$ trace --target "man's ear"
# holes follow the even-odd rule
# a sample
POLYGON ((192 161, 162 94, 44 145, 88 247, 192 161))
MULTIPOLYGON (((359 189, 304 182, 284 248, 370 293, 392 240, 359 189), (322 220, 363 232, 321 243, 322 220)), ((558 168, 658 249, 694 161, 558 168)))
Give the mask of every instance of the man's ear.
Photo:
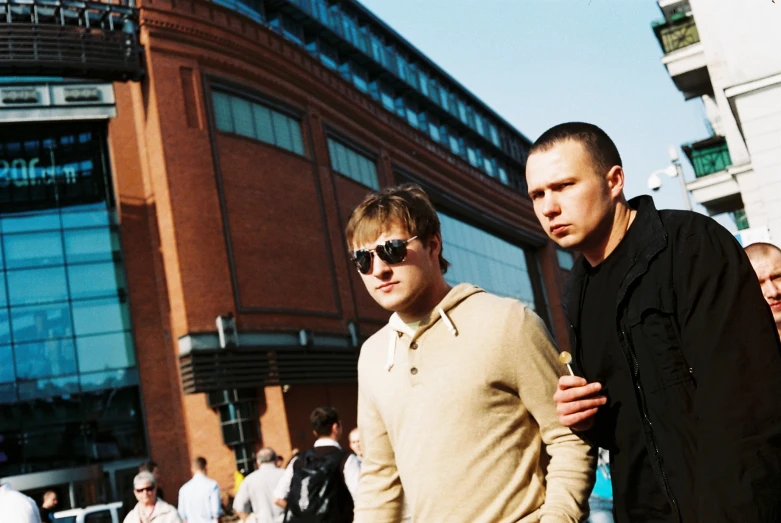
POLYGON ((625 182, 625 174, 622 167, 616 165, 609 170, 606 176, 606 181, 611 194, 615 198, 622 196, 625 182))
POLYGON ((436 234, 432 235, 428 242, 428 248, 430 249, 432 258, 437 259, 442 250, 442 243, 441 232, 436 234))

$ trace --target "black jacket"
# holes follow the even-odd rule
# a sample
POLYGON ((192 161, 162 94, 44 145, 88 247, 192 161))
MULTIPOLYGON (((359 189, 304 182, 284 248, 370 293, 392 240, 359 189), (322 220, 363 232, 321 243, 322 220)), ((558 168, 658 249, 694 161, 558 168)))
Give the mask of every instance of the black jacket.
MULTIPOLYGON (((651 197, 643 196, 628 202, 638 212, 631 227, 639 239, 630 248, 631 262, 615 301, 615 326, 634 386, 634 396, 617 399, 639 410, 647 449, 656 478, 673 510, 669 518, 628 516, 625 498, 633 499, 633 464, 614 459, 611 465, 617 523, 651 521, 767 523, 781 521, 781 346, 771 312, 762 295, 755 273, 736 239, 712 219, 692 212, 655 210, 651 197)), ((574 362, 578 362, 580 305, 587 262, 579 260, 568 283, 566 310, 574 332, 574 362)), ((600 411, 594 428, 585 435, 595 444, 609 449, 617 437, 601 423, 600 411)))

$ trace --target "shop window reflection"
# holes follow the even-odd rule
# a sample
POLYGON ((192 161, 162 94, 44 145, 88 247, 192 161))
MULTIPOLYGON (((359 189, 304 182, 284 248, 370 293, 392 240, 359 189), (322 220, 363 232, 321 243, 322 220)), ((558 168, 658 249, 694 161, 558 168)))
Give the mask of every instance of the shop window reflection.
POLYGON ((0 345, 10 344, 11 340, 10 333, 11 335, 10 323, 8 314, 7 309, 3 307, 4 308, 0 308, 0 345))
POLYGON ((4 235, 5 234, 59 229, 60 221, 59 213, 55 210, 49 210, 47 211, 41 211, 33 213, 19 213, 13 216, 4 216, 0 221, 4 235))
POLYGON ((100 263, 96 264, 74 265, 68 267, 68 280, 72 299, 98 298, 116 296, 124 291, 126 287, 122 271, 113 263, 100 263))
POLYGON ((146 455, 133 344, 116 216, 111 198, 110 173, 104 171, 105 130, 94 124, 70 123, 66 126, 17 126, 12 137, 0 132, 0 152, 21 166, 9 177, 3 177, 3 166, 0 161, 0 349, 0 435, 5 456, 0 452, 0 477, 146 455), (56 159, 49 161, 48 146, 56 145, 56 159))
POLYGON ((11 309, 11 316, 13 339, 16 344, 29 341, 39 341, 67 337, 72 335, 72 326, 69 308, 66 304, 53 304, 44 306, 26 307, 15 307, 11 309))
POLYGON ((138 377, 136 369, 120 369, 118 370, 86 374, 82 374, 80 378, 81 387, 83 392, 94 391, 99 391, 109 389, 116 389, 129 386, 138 382, 138 377))
POLYGON ((78 375, 72 375, 70 376, 62 376, 54 378, 46 378, 35 380, 23 381, 21 380, 17 382, 19 399, 23 400, 41 398, 49 398, 57 396, 69 396, 79 392, 78 375))
POLYGON ((72 303, 74 331, 77 336, 114 332, 129 329, 130 325, 127 308, 125 303, 116 298, 106 299, 76 301, 72 303))
POLYGON ((51 232, 41 232, 18 234, 8 234, 4 237, 5 265, 7 269, 26 268, 40 266, 61 265, 64 261, 61 237, 58 231, 51 232))
POLYGON ((76 373, 75 349, 72 338, 50 339, 41 342, 23 343, 17 343, 14 347, 14 357, 16 365, 16 371, 18 378, 23 380, 70 374, 76 373))
POLYGON ((108 211, 104 202, 93 204, 72 206, 66 209, 63 209, 61 218, 62 222, 63 229, 89 227, 101 227, 114 223, 113 214, 108 211))
MULTIPOLYGON (((118 369, 123 371, 135 365, 135 358, 133 352, 128 348, 132 346, 131 335, 128 331, 110 334, 82 337, 76 339, 77 356, 79 365, 79 372, 83 374, 99 371, 105 371, 111 369, 118 369), (124 351, 115 350, 123 345, 129 349, 124 351)), ((82 380, 82 386, 89 382, 90 388, 94 388, 95 375, 86 381, 82 380)))
POLYGON ((0 370, 0 383, 7 383, 12 382, 16 379, 11 346, 9 345, 0 345, 0 370))
POLYGON ((12 307, 16 305, 27 305, 68 300, 68 294, 64 266, 41 269, 31 269, 6 271, 9 300, 12 307))
POLYGON ((112 260, 114 253, 119 251, 119 246, 115 232, 108 228, 92 228, 88 229, 77 229, 64 232, 65 253, 69 263, 74 263, 96 261, 107 261, 112 260))

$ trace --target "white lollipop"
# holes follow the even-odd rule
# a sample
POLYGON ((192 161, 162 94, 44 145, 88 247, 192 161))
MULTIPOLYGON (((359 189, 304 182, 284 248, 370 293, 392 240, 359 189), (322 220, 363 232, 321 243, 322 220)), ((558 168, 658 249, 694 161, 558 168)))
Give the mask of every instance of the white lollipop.
POLYGON ((559 355, 559 360, 561 363, 566 365, 570 374, 570 375, 574 376, 574 373, 571 367, 572 357, 570 353, 566 351, 562 351, 559 355))

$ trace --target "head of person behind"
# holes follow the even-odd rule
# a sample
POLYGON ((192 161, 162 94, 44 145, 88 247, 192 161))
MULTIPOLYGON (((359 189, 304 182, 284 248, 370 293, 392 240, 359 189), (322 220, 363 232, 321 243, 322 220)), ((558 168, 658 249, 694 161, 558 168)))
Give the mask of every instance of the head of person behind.
POLYGON ((369 294, 382 308, 396 313, 407 323, 418 321, 435 307, 447 293, 449 288, 443 277, 449 264, 444 258, 439 218, 426 193, 416 184, 403 184, 370 193, 353 211, 346 227, 347 244, 353 261, 369 294))
POLYGON ((773 244, 765 243, 754 243, 744 249, 757 275, 764 297, 771 309, 780 338, 781 336, 781 249, 773 244))
POLYGON ((208 470, 207 461, 205 458, 198 456, 192 460, 191 465, 191 471, 194 476, 200 474, 204 476, 208 476, 208 470))
POLYGON ((629 207, 623 193, 625 178, 621 158, 614 143, 604 131, 595 125, 581 122, 571 122, 555 126, 541 135, 530 150, 526 168, 528 191, 537 217, 548 236, 561 247, 582 253, 592 267, 601 263, 620 242, 632 221, 634 213, 629 207))
POLYGON ((58 505, 58 496, 56 491, 52 490, 47 490, 43 495, 41 508, 51 511, 58 505))
POLYGON ((357 426, 350 431, 349 436, 349 445, 351 449, 359 458, 363 456, 361 444, 360 433, 357 426))
POLYGON ((159 468, 156 462, 151 460, 143 463, 139 466, 139 472, 143 472, 145 471, 151 473, 155 477, 156 481, 159 481, 159 468))
POLYGON ((270 448, 266 447, 259 450, 256 455, 256 462, 259 468, 263 466, 272 466, 278 467, 278 460, 279 458, 274 450, 270 448))
POLYGON ((133 482, 134 494, 138 502, 141 514, 146 514, 152 511, 157 501, 157 483, 154 476, 149 472, 144 471, 138 473, 134 478, 133 482))
POLYGON ((342 425, 339 416, 338 411, 332 407, 318 407, 310 414, 310 423, 314 434, 317 439, 330 439, 338 442, 342 435, 343 431, 342 425))

